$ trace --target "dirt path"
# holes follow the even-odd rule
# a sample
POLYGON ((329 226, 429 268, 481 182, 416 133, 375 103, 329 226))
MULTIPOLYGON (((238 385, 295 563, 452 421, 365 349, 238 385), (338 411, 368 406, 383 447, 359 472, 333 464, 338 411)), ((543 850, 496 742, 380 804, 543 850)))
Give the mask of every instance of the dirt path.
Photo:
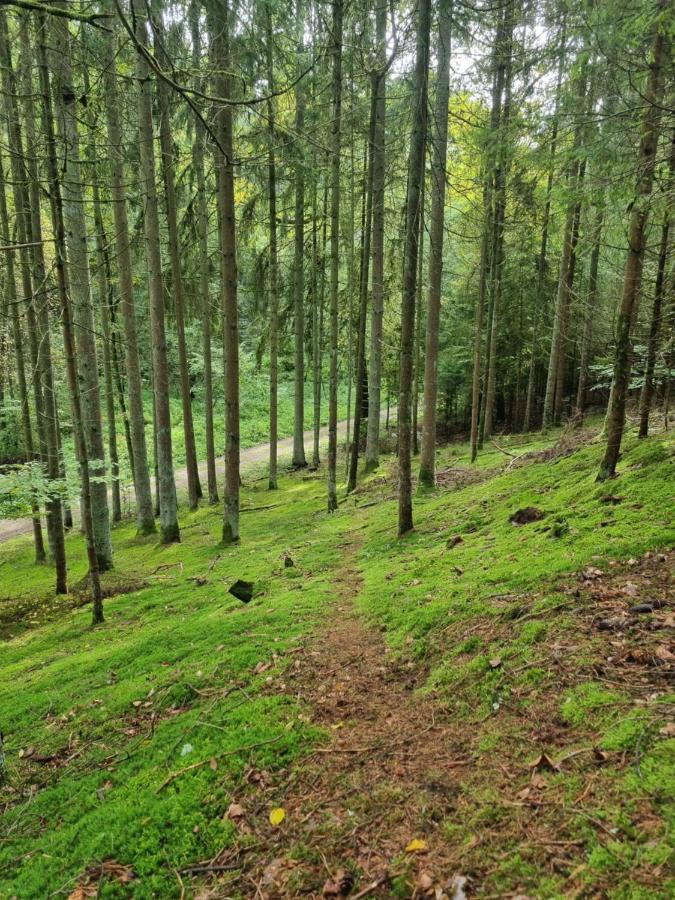
POLYGON ((425 895, 434 886, 455 895, 452 864, 439 825, 451 813, 458 790, 457 779, 471 762, 463 751, 463 736, 452 733, 438 704, 415 693, 416 684, 413 664, 391 662, 380 634, 366 627, 353 608, 362 581, 354 563, 355 544, 345 545, 345 562, 335 581, 338 596, 320 633, 283 678, 286 683, 269 689, 291 691, 307 707, 312 720, 332 735, 300 764, 278 773, 252 773, 230 811, 243 835, 255 831, 258 849, 233 848, 206 864, 215 867, 241 867, 241 871, 211 883, 199 898, 247 897, 282 898, 303 896, 324 897, 392 896, 394 880, 401 878, 425 895), (273 807, 282 807, 287 815, 281 826, 273 829, 266 818, 273 807), (359 871, 355 884, 348 872, 359 871))
MULTIPOLYGON (((29 517, 18 519, 0 519, 0 544, 15 537, 32 532, 32 521, 29 517)), ((263 443, 241 451, 241 464, 243 471, 248 466, 267 462, 269 455, 269 443, 263 443)), ((278 456, 281 463, 285 457, 290 457, 293 449, 293 437, 278 440, 278 456)), ((176 486, 178 491, 187 490, 187 469, 183 467, 175 471, 176 486)), ((123 506, 128 508, 133 501, 133 486, 127 486, 123 492, 123 506)), ((313 439, 313 430, 306 430, 304 433, 305 449, 310 458, 313 439)), ((338 440, 345 438, 347 431, 347 420, 338 423, 337 430, 338 440)), ((328 440, 328 425, 320 428, 320 445, 325 446, 328 440)), ((199 468, 202 485, 205 486, 207 477, 206 464, 202 463, 199 468)), ((223 473, 224 467, 224 458, 219 458, 216 463, 219 480, 223 473)), ((386 410, 381 410, 381 419, 386 419, 386 410)), ((390 412, 394 416, 397 408, 392 408, 390 412)))

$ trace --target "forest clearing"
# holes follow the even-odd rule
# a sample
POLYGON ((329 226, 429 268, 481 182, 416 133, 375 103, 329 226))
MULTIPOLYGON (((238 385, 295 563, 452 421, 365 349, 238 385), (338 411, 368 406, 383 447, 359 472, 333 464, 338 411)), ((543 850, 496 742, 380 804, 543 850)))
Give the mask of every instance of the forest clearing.
POLYGON ((189 898, 410 898, 414 900, 654 900, 675 896, 675 432, 675 266, 672 253, 675 176, 675 7, 666 0, 60 0, 0 0, 0 899, 189 898))

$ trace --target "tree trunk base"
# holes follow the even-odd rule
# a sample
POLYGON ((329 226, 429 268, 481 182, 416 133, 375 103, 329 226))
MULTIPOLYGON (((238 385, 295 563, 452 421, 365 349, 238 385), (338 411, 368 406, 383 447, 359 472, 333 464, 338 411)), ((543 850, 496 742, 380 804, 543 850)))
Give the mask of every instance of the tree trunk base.
POLYGON ((160 544, 180 543, 180 532, 178 524, 176 523, 169 525, 160 527, 160 544))

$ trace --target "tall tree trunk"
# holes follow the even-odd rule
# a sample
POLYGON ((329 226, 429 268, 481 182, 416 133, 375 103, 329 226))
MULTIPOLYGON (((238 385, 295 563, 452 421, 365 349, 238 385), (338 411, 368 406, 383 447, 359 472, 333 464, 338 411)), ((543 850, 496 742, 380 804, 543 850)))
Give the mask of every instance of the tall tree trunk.
MULTIPOLYGON (((166 207, 167 222, 178 352, 180 388, 188 490, 188 502, 190 509, 196 509, 202 493, 199 477, 192 411, 190 379, 185 330, 185 311, 184 288, 180 260, 180 249, 178 231, 178 204, 176 190, 175 161, 168 86, 161 77, 157 82, 160 143, 166 207)), ((155 37, 155 52, 164 68, 168 68, 168 61, 164 52, 165 40, 160 14, 153 22, 155 37)))
POLYGON ((365 462, 365 472, 373 471, 379 464, 380 409, 381 401, 383 310, 384 300, 384 210, 385 154, 386 82, 386 2, 378 0, 375 11, 376 23, 377 70, 374 75, 376 96, 374 128, 372 146, 373 171, 372 196, 372 282, 370 360, 368 391, 369 400, 365 462))
POLYGON ((490 306, 491 312, 489 319, 485 399, 483 409, 483 426, 481 430, 481 442, 492 434, 496 385, 498 327, 503 283, 505 216, 506 212, 506 184, 509 152, 508 148, 513 62, 513 35, 516 0, 512 0, 504 10, 504 28, 503 45, 500 51, 503 74, 503 102, 499 123, 498 145, 494 178, 494 208, 492 266, 492 275, 490 289, 490 306))
MULTIPOLYGON (((38 375, 38 345, 35 316, 33 308, 33 288, 30 269, 30 255, 28 247, 29 221, 29 211, 23 167, 24 156, 17 103, 18 91, 12 61, 5 13, 0 9, 0 58, 2 62, 2 81, 9 142, 10 162, 13 183, 14 217, 16 226, 15 243, 20 244, 19 259, 29 335, 31 367, 36 375, 30 379, 33 389, 38 428, 41 424, 44 408, 38 375)), ((26 454, 27 461, 35 461, 39 456, 34 441, 30 412, 28 384, 26 377, 20 314, 16 294, 13 251, 8 251, 8 290, 10 297, 14 294, 14 300, 10 302, 17 366, 17 376, 26 454)), ((34 497, 31 502, 33 536, 36 562, 40 563, 46 561, 46 554, 38 501, 34 497)), ((3 229, 7 244, 13 243, 9 230, 6 208, 3 229)), ((38 446, 43 443, 38 438, 38 446)))
POLYGON ((658 15, 654 17, 654 34, 649 79, 645 95, 646 108, 644 114, 639 151, 637 183, 630 217, 628 254, 625 269, 623 290, 617 325, 617 335, 613 379, 613 387, 607 419, 607 445, 598 476, 599 482, 615 475, 621 445, 630 376, 632 351, 630 333, 634 310, 638 296, 644 260, 645 240, 653 182, 658 140, 659 108, 663 92, 663 65, 669 58, 670 42, 665 30, 663 13, 667 8, 667 0, 659 0, 658 15))
POLYGON ((398 535, 402 536, 413 529, 411 465, 411 406, 417 263, 418 253, 422 170, 426 140, 427 118, 428 64, 429 57, 431 0, 418 0, 416 39, 416 53, 412 95, 413 120, 408 165, 408 176, 401 312, 400 380, 398 417, 399 429, 399 474, 398 535))
POLYGON ((575 209, 571 239, 571 250, 568 269, 566 274, 563 301, 560 324, 559 349, 557 356, 557 369, 553 409, 553 418, 556 423, 561 422, 565 391, 565 377, 567 357, 566 348, 568 341, 568 328, 575 278, 580 225, 583 197, 582 192, 585 173, 585 161, 580 162, 578 180, 578 199, 575 209))
POLYGON ((37 163, 39 150, 36 134, 32 70, 33 53, 29 33, 29 19, 24 15, 23 26, 20 31, 21 49, 22 88, 27 145, 26 165, 29 177, 30 228, 29 232, 32 254, 33 282, 36 287, 37 314, 39 333, 39 349, 38 353, 41 384, 43 422, 42 431, 45 441, 47 474, 56 489, 46 501, 45 507, 50 550, 55 566, 56 579, 55 592, 59 594, 67 593, 67 569, 62 504, 58 486, 60 480, 59 445, 55 383, 52 359, 49 308, 40 203, 41 188, 37 163))
POLYGON ((317 191, 316 152, 314 158, 311 205, 312 209, 311 279, 311 323, 312 357, 313 405, 313 433, 312 466, 317 468, 320 463, 318 435, 316 425, 317 421, 320 417, 320 396, 321 384, 319 366, 319 326, 318 252, 317 191))
MULTIPOLYGON (((278 391, 278 309, 279 302, 278 289, 277 211, 275 142, 276 138, 275 111, 275 100, 271 97, 268 103, 268 182, 269 204, 269 331, 270 353, 270 401, 269 440, 270 446, 269 469, 269 490, 277 489, 278 391)), ((266 27, 267 90, 271 95, 274 91, 274 82, 272 13, 269 0, 265 4, 266 27)))
MULTIPOLYGON (((218 106, 216 116, 216 134, 219 146, 217 176, 222 266, 222 297, 225 391, 225 418, 226 438, 223 543, 228 545, 239 541, 240 434, 239 409, 239 353, 234 185, 233 146, 233 116, 231 106, 224 104, 218 106)), ((229 97, 231 93, 230 29, 230 10, 228 0, 210 0, 209 11, 211 15, 211 38, 216 69, 214 85, 217 96, 229 97)))
MULTIPOLYGON (((483 323, 488 292, 491 283, 490 274, 493 262, 493 246, 495 217, 493 208, 495 185, 496 148, 494 139, 488 139, 485 164, 483 192, 484 221, 481 242, 479 286, 475 306, 471 423, 470 441, 472 463, 476 458, 478 449, 482 444, 485 416, 485 396, 481 404, 481 389, 483 323)), ((492 53, 492 91, 489 130, 490 137, 499 135, 502 107, 502 96, 505 72, 502 46, 504 37, 505 13, 503 9, 496 29, 492 53)), ((489 367, 489 355, 492 314, 491 305, 488 309, 485 362, 486 374, 489 367)))
MULTIPOLYGON (((142 192, 147 265, 153 366, 153 384, 156 424, 155 433, 161 543, 180 542, 180 533, 177 516, 177 502, 173 463, 170 404, 169 399, 169 373, 165 323, 164 293, 163 288, 152 112, 152 83, 146 58, 139 52, 136 59, 136 74, 138 82, 138 115, 142 192)), ((146 48, 148 37, 147 29, 148 17, 144 0, 132 0, 132 8, 135 18, 135 35, 138 43, 146 48)))
POLYGON ((358 463, 361 440, 361 427, 364 402, 366 324, 367 316, 373 192, 373 156, 377 95, 377 75, 371 77, 371 105, 368 138, 366 149, 367 155, 366 179, 364 201, 364 214, 362 234, 361 261, 359 296, 359 307, 357 331, 353 438, 349 466, 347 492, 351 492, 356 488, 358 463))
POLYGON ((78 372, 81 380, 81 401, 84 427, 87 440, 86 460, 92 465, 91 506, 95 545, 99 570, 104 571, 112 567, 112 551, 103 429, 100 401, 99 375, 91 285, 87 228, 85 213, 85 187, 80 161, 78 98, 74 88, 71 61, 71 38, 66 20, 54 16, 51 24, 52 50, 51 57, 58 128, 63 154, 62 202, 68 259, 68 274, 72 300, 78 372))
POLYGON ((64 342, 65 360, 73 414, 73 425, 80 470, 82 505, 92 599, 92 618, 94 625, 104 621, 103 603, 99 571, 99 557, 96 549, 87 438, 85 429, 80 391, 81 381, 78 370, 78 361, 74 331, 75 327, 66 268, 66 238, 64 222, 64 214, 57 158, 46 46, 47 34, 44 14, 40 13, 38 19, 38 53, 40 88, 43 100, 43 131, 46 138, 50 203, 55 246, 55 260, 64 342))
MULTIPOLYGON (((295 122, 296 141, 295 146, 295 198, 293 288, 294 306, 294 411, 292 463, 294 467, 306 467, 306 460, 304 446, 304 217, 305 167, 303 143, 305 104, 303 79, 299 79, 295 86, 295 101, 296 105, 295 122)), ((297 56, 297 67, 298 73, 302 71, 304 56, 304 7, 303 0, 296 0, 296 23, 298 31, 297 56)))
POLYGON ((320 447, 321 407, 323 364, 324 330, 324 305, 325 301, 327 230, 328 184, 327 179, 324 185, 322 209, 322 224, 318 310, 315 317, 313 328, 313 363, 314 373, 313 378, 314 404, 313 427, 313 465, 317 468, 320 464, 320 447))
MULTIPOLYGON (((21 418, 26 462, 34 462, 36 458, 30 412, 24 356, 23 339, 16 288, 13 250, 8 250, 6 258, 6 279, 4 291, 12 323, 14 350, 15 354, 18 397, 21 410, 21 418)), ((32 523, 36 563, 44 562, 46 558, 39 507, 34 498, 31 502, 32 523)), ((4 164, 0 158, 0 229, 3 241, 8 245, 13 243, 9 228, 5 185, 4 164)))
POLYGON ((99 184, 92 165, 94 222, 95 226, 98 263, 99 304, 103 339, 104 378, 108 437, 108 448, 110 460, 112 483, 112 520, 118 523, 122 519, 119 462, 117 443, 112 355, 113 343, 110 317, 111 293, 111 279, 110 262, 107 249, 107 242, 101 210, 99 184))
POLYGON ((536 369, 539 346, 539 333, 544 310, 550 216, 555 162, 558 140, 560 96, 566 56, 566 43, 567 27, 566 11, 563 11, 563 18, 561 34, 561 44, 556 85, 555 101, 551 131, 546 193, 542 224, 541 241, 537 264, 537 279, 536 302, 533 317, 532 336, 523 428, 526 432, 530 430, 533 416, 536 369))
MULTIPOLYGON (((90 133, 87 145, 87 164, 91 183, 96 253, 96 270, 98 285, 99 314, 101 323, 103 358, 104 387, 111 480, 112 510, 112 518, 114 522, 120 522, 122 517, 119 458, 117 446, 117 439, 113 366, 113 340, 111 322, 112 292, 112 271, 101 205, 101 191, 98 172, 96 168, 96 151, 93 136, 98 123, 95 112, 91 111, 88 123, 90 133)), ((90 87, 89 71, 84 69, 84 90, 86 96, 90 96, 90 87)))
MULTIPOLYGON (((648 343, 643 386, 640 398, 640 416, 639 437, 647 437, 649 428, 649 417, 654 391, 654 375, 660 328, 669 248, 671 219, 670 210, 667 205, 661 229, 661 237, 648 343)), ((669 169, 669 190, 675 183, 675 128, 671 140, 671 151, 669 169)))
POLYGON ((431 135, 432 203, 430 233, 429 279, 425 344, 424 395, 423 428, 419 476, 420 485, 433 487, 435 483, 436 422, 438 387, 438 356, 442 278, 448 125, 449 81, 453 0, 440 0, 438 13, 439 21, 437 60, 436 94, 431 135))
POLYGON ((421 179, 421 188, 419 222, 418 269, 416 284, 416 303, 413 360, 412 393, 411 404, 412 451, 413 455, 419 455, 418 419, 419 407, 419 383, 421 348, 422 312, 422 299, 424 287, 424 250, 425 224, 426 170, 425 158, 423 156, 421 179))
POLYGON ((584 321, 577 390, 575 414, 575 421, 578 426, 582 425, 585 409, 589 362, 593 335, 593 324, 597 312, 598 274, 604 213, 604 206, 601 199, 595 213, 592 236, 593 241, 591 255, 584 321))
POLYGON ((337 510, 336 466, 337 462, 337 406, 338 384, 338 326, 339 250, 340 186, 341 110, 342 104, 342 53, 343 31, 343 0, 332 0, 332 107, 331 130, 331 224, 330 247, 330 343, 328 472, 327 477, 327 503, 329 512, 337 510))
POLYGON ((482 357, 483 323, 485 311, 489 264, 489 242, 491 214, 491 188, 490 179, 486 179, 483 190, 483 204, 485 212, 485 219, 481 241, 479 286, 476 298, 474 316, 474 336, 473 359, 471 389, 471 413, 470 436, 471 462, 476 460, 478 450, 480 426, 479 418, 480 410, 480 396, 482 357))
MULTIPOLYGON (((584 166, 579 156, 582 145, 583 131, 581 126, 577 126, 571 151, 571 160, 568 171, 567 182, 571 197, 567 210, 563 236, 563 246, 557 288, 542 421, 542 428, 545 429, 558 419, 558 412, 562 407, 563 385, 559 383, 560 377, 564 376, 566 325, 574 277, 581 207, 581 198, 580 191, 583 181, 584 166)), ((578 79, 577 94, 579 106, 584 105, 584 98, 591 95, 584 70, 578 79)))
MULTIPOLYGON (((104 73, 105 104, 110 170, 111 200, 114 219, 116 257, 120 296, 120 307, 125 339, 125 367, 129 404, 129 414, 133 463, 132 467, 136 501, 136 518, 137 530, 140 535, 150 534, 156 531, 145 428, 142 386, 134 297, 131 247, 125 193, 126 187, 116 68, 116 51, 114 34, 106 34, 106 65, 104 73)), ((105 9, 112 9, 112 3, 108 2, 105 9)))
MULTIPOLYGON (((208 501, 211 506, 219 502, 217 483, 213 407, 212 347, 212 322, 209 281, 208 234, 208 216, 206 183, 204 159, 206 135, 203 123, 196 117, 195 122, 195 137, 193 147, 193 165, 196 177, 195 209, 199 262, 199 294, 201 311, 205 422, 206 458, 208 501)), ((200 0, 192 0, 189 10, 195 89, 203 90, 203 80, 200 74, 201 56, 201 40, 199 22, 201 4, 200 0)))

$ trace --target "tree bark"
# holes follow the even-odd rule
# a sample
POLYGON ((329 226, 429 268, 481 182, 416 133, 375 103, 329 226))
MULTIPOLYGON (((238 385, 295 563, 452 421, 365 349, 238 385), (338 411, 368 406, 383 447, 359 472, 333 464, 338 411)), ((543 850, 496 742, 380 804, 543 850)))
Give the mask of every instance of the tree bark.
MULTIPOLYGON (((488 144, 486 151, 483 192, 484 221, 481 243, 479 285, 475 308, 471 424, 470 442, 471 446, 471 462, 475 461, 478 450, 482 445, 484 421, 485 396, 481 404, 481 386, 483 323, 493 260, 494 212, 493 208, 495 184, 494 180, 496 152, 495 139, 499 135, 502 106, 504 73, 502 45, 504 36, 504 11, 502 11, 496 30, 492 53, 492 89, 488 144)), ((486 354, 486 372, 489 368, 489 355, 492 313, 490 304, 487 317, 486 354)))
MULTIPOLYGON (((304 87, 302 78, 295 84, 295 101, 296 105, 295 122, 296 141, 295 146, 295 191, 293 289, 294 305, 294 414, 292 463, 294 467, 303 467, 307 465, 304 447, 304 219, 305 167, 303 141, 305 108, 304 87)), ((297 71, 301 73, 304 56, 304 5, 302 0, 296 0, 296 23, 298 30, 297 57, 297 71)))
MULTIPOLYGON (((166 209, 166 215, 171 271, 179 366, 179 376, 188 490, 188 504, 190 509, 197 509, 202 493, 198 469, 192 410, 190 378, 185 331, 185 310, 184 285, 181 269, 178 230, 178 205, 176 189, 175 159, 168 86, 161 77, 157 82, 160 145, 166 209)), ((153 18, 153 29, 155 36, 155 53, 162 65, 167 69, 168 63, 164 50, 165 38, 160 15, 153 18)))
POLYGON ((66 256, 66 241, 62 200, 57 158, 46 46, 47 34, 44 14, 40 13, 38 19, 38 57, 40 84, 43 101, 43 131, 46 136, 49 189, 55 245, 55 263, 61 312, 67 375, 73 413, 73 424, 80 471, 83 515, 92 598, 92 620, 95 625, 103 622, 104 617, 98 558, 95 542, 87 439, 83 417, 74 331, 74 323, 65 262, 66 256))
POLYGON ((112 355, 112 332, 110 318, 110 302, 111 280, 110 263, 107 251, 107 239, 105 234, 100 202, 100 190, 97 178, 94 173, 92 189, 98 265, 99 305, 103 339, 104 378, 109 452, 112 482, 111 490, 112 496, 112 513, 113 521, 118 522, 122 519, 121 504, 119 462, 117 444, 112 355))
POLYGON ((331 130, 331 224, 330 247, 330 343, 328 472, 327 477, 327 504, 329 513, 337 509, 336 465, 337 461, 337 405, 338 383, 338 326, 339 248, 340 186, 341 110, 342 104, 342 53, 343 31, 343 0, 332 0, 332 107, 331 130))
MULTIPOLYGON (((225 387, 225 421, 226 435, 223 543, 228 545, 239 541, 240 434, 239 411, 239 353, 234 185, 233 146, 233 117, 231 105, 220 105, 216 114, 216 134, 219 144, 217 158, 218 207, 220 222, 220 246, 222 261, 222 301, 225 387)), ((214 84, 216 95, 229 98, 231 89, 231 70, 229 24, 230 11, 228 0, 210 0, 211 38, 216 69, 214 84)))
POLYGON ((415 66, 412 95, 413 118, 408 165, 408 177, 401 313, 400 379, 398 416, 399 430, 399 447, 398 451, 399 471, 398 533, 401 537, 413 529, 411 462, 411 407, 417 264, 418 255, 422 168, 426 140, 427 118, 427 92, 431 7, 431 0, 419 0, 417 13, 415 66))
POLYGON ((579 374, 574 419, 578 426, 582 425, 585 409, 589 362, 593 335, 593 324, 597 312, 598 274, 604 213, 604 207, 601 199, 596 209, 593 228, 591 257, 589 271, 589 277, 584 318, 584 325, 580 357, 579 374))
POLYGON ((382 369, 382 349, 384 286, 384 210, 385 162, 386 78, 386 2, 378 0, 375 11, 377 55, 375 118, 372 146, 373 170, 372 201, 372 281, 370 359, 368 391, 369 399, 367 433, 365 457, 365 472, 371 472, 379 466, 380 416, 382 369))
MULTIPOLYGON (((576 127, 573 141, 567 179, 568 189, 571 195, 568 205, 563 235, 563 246, 556 295, 552 333, 541 429, 545 429, 558 420, 562 407, 563 384, 560 383, 564 375, 566 327, 570 300, 573 286, 582 198, 580 192, 583 182, 585 165, 578 157, 582 146, 583 132, 581 125, 576 127)), ((584 69, 578 80, 577 97, 579 106, 584 106, 584 97, 591 94, 584 69)))
POLYGON ((65 19, 53 18, 51 25, 52 46, 51 65, 54 78, 55 103, 63 160, 62 202, 68 261, 68 276, 72 299, 74 334, 77 351, 77 368, 81 383, 80 399, 87 442, 86 458, 91 466, 91 512, 99 571, 105 571, 113 566, 103 430, 100 400, 100 386, 91 285, 87 227, 85 215, 85 186, 80 164, 79 119, 78 99, 74 87, 71 63, 71 36, 65 19))
POLYGON ((504 12, 504 30, 503 43, 500 49, 500 65, 503 70, 503 103, 500 115, 494 184, 494 208, 492 264, 492 275, 490 287, 490 303, 491 313, 489 320, 485 400, 483 410, 483 426, 481 430, 481 442, 492 434, 496 385, 498 327, 503 283, 505 217, 506 213, 506 183, 509 158, 508 144, 509 140, 508 132, 510 117, 513 62, 513 34, 515 13, 514 9, 516 0, 512 0, 504 12))
MULTIPOLYGON (((146 58, 139 52, 136 59, 136 75, 139 83, 138 96, 138 116, 142 193, 149 296, 153 368, 153 386, 156 422, 155 432, 161 542, 165 544, 180 541, 180 533, 177 516, 177 502, 173 463, 170 404, 169 399, 169 374, 165 322, 165 315, 157 192, 152 111, 152 83, 146 58)), ((132 0, 132 8, 135 18, 135 33, 137 42, 145 47, 148 39, 147 26, 147 10, 144 0, 132 0)))
POLYGON ((537 280, 536 303, 533 316, 532 337, 523 427, 523 431, 527 432, 531 429, 535 396, 535 382, 537 358, 539 346, 539 331, 544 310, 550 216, 555 160, 557 151, 559 120, 559 112, 561 88, 566 56, 566 12, 563 12, 563 18, 561 38, 561 46, 556 85, 555 102, 551 132, 545 204, 543 213, 541 242, 537 265, 537 280))
POLYGON ((39 342, 38 359, 41 382, 42 410, 42 432, 45 440, 47 474, 54 490, 45 503, 45 507, 50 550, 55 567, 56 578, 55 593, 60 594, 67 593, 67 568, 60 481, 59 444, 55 383, 52 359, 49 309, 49 299, 47 291, 47 269, 44 254, 40 200, 41 188, 37 163, 39 149, 36 136, 32 70, 32 50, 29 31, 29 20, 25 15, 20 32, 23 104, 27 143, 26 163, 29 179, 29 237, 33 245, 31 249, 33 280, 36 290, 38 334, 39 342))
POLYGON ((448 125, 449 75, 451 52, 452 13, 453 0, 440 0, 438 12, 439 22, 437 60, 436 94, 431 135, 431 157, 432 201, 430 233, 429 277, 425 347, 423 429, 419 473, 420 486, 433 487, 435 482, 436 424, 438 385, 438 355, 442 281, 448 125))
MULTIPOLYGON (((11 318, 16 366, 16 373, 26 462, 34 462, 36 458, 30 412, 24 356, 23 339, 16 288, 13 251, 9 250, 6 259, 6 272, 5 295, 11 318)), ((46 558, 39 507, 34 497, 31 502, 32 523, 35 553, 36 563, 44 562, 46 558)), ((3 240, 8 244, 13 243, 9 228, 5 187, 4 164, 0 158, 0 228, 3 240)))
POLYGON ((367 317, 373 193, 373 152, 377 97, 377 75, 371 78, 371 105, 367 149, 366 186, 364 200, 364 216, 362 233, 361 264, 359 292, 359 307, 357 331, 355 378, 355 396, 353 433, 347 485, 347 494, 356 489, 359 454, 361 441, 361 427, 364 402, 364 383, 366 379, 365 360, 366 324, 367 317))
MULTIPOLYGON (((276 139, 275 100, 271 97, 268 103, 268 191, 269 213, 269 315, 270 389, 269 436, 270 447, 269 466, 269 489, 274 490, 278 488, 277 469, 278 413, 278 310, 279 303, 278 280, 276 168, 275 145, 276 139)), ((275 88, 272 39, 273 38, 271 0, 267 0, 265 7, 266 21, 266 41, 267 87, 268 93, 272 94, 275 88)))
MULTIPOLYGON (((195 212, 198 241, 199 267, 199 291, 202 326, 202 352, 204 363, 204 393, 206 456, 208 501, 211 506, 219 502, 217 483, 213 409, 212 342, 212 322, 209 281, 208 232, 208 215, 206 182, 204 161, 206 134, 201 120, 195 119, 195 136, 193 148, 193 162, 196 178, 195 212)), ((202 90, 202 79, 200 74, 201 54, 201 45, 199 24, 200 0, 192 0, 189 11, 193 52, 193 61, 195 88, 202 90)))
POLYGON ((659 0, 658 15, 654 17, 654 34, 649 79, 645 97, 646 104, 640 141, 636 189, 630 217, 628 254, 625 268, 623 292, 618 318, 612 394, 607 419, 607 445, 598 475, 599 482, 615 475, 622 439, 631 366, 631 339, 630 335, 633 313, 638 296, 644 260, 645 242, 658 141, 659 107, 663 92, 663 65, 669 58, 670 42, 665 32, 662 12, 667 8, 667 0, 659 0))
MULTIPOLYGON (((125 342, 125 367, 129 404, 129 419, 133 460, 132 467, 136 501, 136 522, 138 535, 152 534, 156 531, 146 439, 141 375, 135 307, 131 249, 125 192, 126 188, 122 134, 120 122, 116 67, 116 52, 114 35, 106 35, 106 65, 104 73, 105 105, 110 168, 111 201, 114 220, 117 267, 120 295, 120 306, 125 342)), ((105 8, 112 9, 111 2, 105 8)))
POLYGON ((422 165, 419 222, 418 269, 416 284, 416 305, 413 356, 413 366, 411 406, 412 452, 414 456, 419 454, 418 419, 419 409, 419 379, 421 359, 421 343, 424 279, 424 258, 425 228, 426 166, 425 157, 423 157, 422 165))
MULTIPOLYGON (((24 157, 17 103, 18 92, 13 68, 5 13, 0 9, 0 57, 2 61, 2 81, 9 142, 10 164, 13 184, 14 212, 16 227, 15 242, 21 245, 19 260, 29 336, 31 368, 36 374, 31 379, 39 428, 41 424, 41 412, 44 408, 40 388, 40 380, 37 376, 38 368, 38 344, 33 306, 33 288, 30 269, 30 254, 27 246, 29 213, 23 168, 24 157)), ((13 271, 8 289, 15 299, 10 303, 17 365, 17 375, 26 455, 27 461, 35 461, 40 455, 35 445, 30 414, 28 382, 26 377, 21 320, 13 271)), ((35 559, 37 563, 45 562, 46 556, 38 499, 31 500, 35 559)), ((9 245, 13 242, 9 233, 9 223, 6 215, 3 229, 9 245)), ((8 265, 13 269, 12 251, 8 251, 8 265)), ((38 439, 38 449, 42 442, 38 439)))
MULTIPOLYGON (((324 186, 322 209, 322 222, 318 308, 314 313, 313 322, 313 406, 313 465, 317 468, 320 464, 320 440, 322 383, 323 369, 324 321, 325 286, 325 269, 327 238, 327 216, 328 186, 327 181, 324 186)), ((315 244, 313 248, 314 258, 318 259, 317 249, 315 244)), ((315 242, 319 238, 315 235, 315 242)), ((315 209, 315 218, 317 214, 315 209)))
MULTIPOLYGON (((661 236, 653 303, 645 367, 644 380, 640 398, 640 416, 639 437, 647 437, 649 426, 649 417, 654 391, 654 374, 661 322, 661 316, 665 289, 667 263, 669 251, 671 218, 668 205, 661 228, 661 236)), ((671 151, 669 169, 669 190, 675 183, 675 130, 674 128, 671 143, 671 151)))

